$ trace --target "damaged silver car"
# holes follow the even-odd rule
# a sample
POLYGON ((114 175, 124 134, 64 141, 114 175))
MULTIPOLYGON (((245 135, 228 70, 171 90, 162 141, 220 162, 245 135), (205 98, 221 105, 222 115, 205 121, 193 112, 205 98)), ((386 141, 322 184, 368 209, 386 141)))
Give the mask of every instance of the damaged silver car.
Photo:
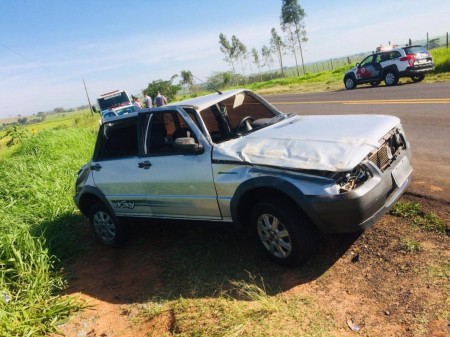
POLYGON ((136 113, 105 119, 100 127, 92 159, 78 171, 74 200, 81 212, 88 217, 98 240, 105 245, 116 246, 123 244, 126 238, 126 218, 151 218, 212 221, 229 223, 239 230, 246 230, 253 234, 261 248, 275 262, 286 265, 294 265, 305 261, 313 252, 317 232, 331 233, 364 231, 385 214, 409 185, 412 171, 410 161, 411 149, 398 118, 393 116, 371 115, 313 116, 282 113, 260 96, 249 90, 239 89, 195 98, 154 109, 143 109, 136 113))

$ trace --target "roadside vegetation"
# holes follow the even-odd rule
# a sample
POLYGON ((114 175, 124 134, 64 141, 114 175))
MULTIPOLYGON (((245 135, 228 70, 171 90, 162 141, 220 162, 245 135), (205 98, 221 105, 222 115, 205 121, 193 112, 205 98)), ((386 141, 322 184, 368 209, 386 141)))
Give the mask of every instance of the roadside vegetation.
POLYGON ((75 212, 71 198, 75 175, 80 165, 89 158, 95 136, 94 129, 83 127, 60 127, 49 129, 22 137, 23 133, 11 134, 12 138, 20 135, 14 148, 0 156, 0 317, 0 336, 43 336, 65 320, 73 312, 84 305, 75 298, 58 295, 67 283, 62 272, 62 265, 80 249, 77 235, 72 226, 79 221, 79 217, 75 212))
MULTIPOLYGON (((92 117, 88 110, 54 115, 37 124, 10 127, 0 132, 0 332, 0 336, 45 336, 86 304, 72 296, 61 296, 60 292, 68 284, 63 267, 83 249, 77 224, 83 219, 76 210, 72 200, 74 182, 77 169, 91 157, 98 124, 98 115, 92 117)), ((144 319, 153 319, 169 313, 175 317, 177 326, 172 330, 173 335, 210 336, 274 335, 293 326, 306 317, 301 327, 294 327, 304 335, 327 336, 334 323, 327 312, 321 311, 307 295, 289 297, 279 291, 269 292, 263 281, 249 274, 244 280, 221 280, 216 283, 210 281, 217 293, 214 298, 186 298, 173 293, 163 301, 152 300, 137 308, 144 319)), ((273 93, 343 89, 342 78, 349 66, 329 71, 252 83, 245 86, 260 93, 273 93)), ((423 211, 419 203, 399 202, 391 211, 392 215, 404 219, 420 230, 445 235, 448 228, 445 222, 436 214, 423 211)), ((449 79, 450 63, 450 50, 443 48, 432 50, 436 66, 436 74, 426 81, 449 79)), ((418 254, 425 249, 419 239, 405 236, 399 244, 407 254, 418 254)), ((449 277, 449 263, 430 267, 429 275, 438 279, 449 277)), ((184 278, 184 282, 191 282, 190 290, 202 287, 202 282, 184 278)), ((169 267, 166 272, 167 282, 172 282, 180 275, 172 275, 169 267)), ((198 265, 199 274, 208 272, 208 266, 198 265)), ((177 98, 201 95, 200 90, 177 98)), ((243 263, 242 268, 252 268, 243 263)), ((177 251, 176 256, 184 256, 177 251)))

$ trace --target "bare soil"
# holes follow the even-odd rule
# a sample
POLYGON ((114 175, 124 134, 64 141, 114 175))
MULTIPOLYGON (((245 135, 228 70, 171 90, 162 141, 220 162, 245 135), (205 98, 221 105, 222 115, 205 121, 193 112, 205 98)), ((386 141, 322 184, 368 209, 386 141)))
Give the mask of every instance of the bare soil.
MULTIPOLYGON (((450 336, 450 290, 448 273, 438 274, 443 266, 450 266, 450 238, 448 234, 429 233, 417 228, 407 219, 387 215, 362 235, 333 235, 323 237, 314 257, 302 267, 289 269, 273 265, 246 241, 223 229, 198 228, 191 225, 141 224, 134 226, 129 243, 123 249, 110 249, 93 243, 87 223, 83 224, 83 240, 88 243, 84 253, 68 268, 69 286, 65 292, 70 296, 78 296, 92 306, 78 313, 67 323, 58 328, 65 336, 82 337, 130 337, 176 335, 173 329, 175 318, 172 311, 166 311, 148 320, 140 309, 147 301, 157 298, 168 300, 182 296, 186 298, 213 298, 218 295, 217 288, 222 279, 245 279, 249 271, 265 280, 270 296, 282 293, 294 296, 298 293, 311 297, 318 308, 332 317, 334 324, 329 336, 432 336, 441 337, 450 336), (420 243, 421 250, 414 252, 408 251, 405 240, 420 243)), ((420 198, 408 195, 402 201, 419 201, 426 212, 435 212, 445 221, 450 230, 450 203, 420 198)))

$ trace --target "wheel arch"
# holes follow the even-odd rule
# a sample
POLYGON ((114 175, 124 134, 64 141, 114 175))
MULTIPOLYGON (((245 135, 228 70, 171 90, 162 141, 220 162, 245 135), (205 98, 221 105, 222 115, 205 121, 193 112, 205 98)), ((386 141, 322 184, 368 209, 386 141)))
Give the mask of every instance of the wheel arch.
POLYGON ((395 72, 396 75, 399 76, 399 72, 400 73, 397 67, 397 65, 393 64, 395 65, 391 65, 385 68, 383 68, 382 77, 383 79, 385 76, 385 75, 388 71, 392 71, 395 72))
POLYGON ((85 186, 79 200, 79 208, 81 213, 87 217, 89 217, 89 213, 93 206, 99 202, 103 203, 114 215, 115 213, 110 204, 107 200, 103 193, 98 189, 94 187, 90 186, 85 186))
POLYGON ((308 204, 302 191, 289 182, 277 177, 258 177, 246 181, 238 187, 231 201, 230 208, 231 214, 236 230, 240 231, 244 229, 249 222, 250 214, 249 209, 259 201, 268 198, 268 194, 272 198, 291 204, 302 212, 310 219, 312 223, 316 224, 317 217, 308 204))

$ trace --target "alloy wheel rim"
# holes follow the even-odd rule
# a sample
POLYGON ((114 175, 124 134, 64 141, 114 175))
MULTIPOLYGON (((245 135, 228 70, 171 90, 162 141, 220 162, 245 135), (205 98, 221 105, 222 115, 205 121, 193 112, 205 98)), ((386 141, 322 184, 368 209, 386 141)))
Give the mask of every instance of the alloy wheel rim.
POLYGON ((274 257, 281 258, 287 258, 290 254, 292 250, 292 242, 288 231, 282 222, 278 218, 273 215, 269 214, 263 214, 258 218, 257 225, 257 229, 259 237, 261 241, 264 246, 274 257))
POLYGON ((394 82, 395 77, 394 74, 390 73, 389 72, 386 76, 386 80, 387 84, 393 84, 394 82))
POLYGON ((346 81, 346 87, 349 88, 353 88, 353 80, 350 78, 349 77, 346 81))
POLYGON ((94 215, 93 222, 94 227, 96 232, 102 241, 108 242, 113 240, 115 238, 116 234, 116 229, 115 224, 113 220, 107 213, 100 211, 94 215))

